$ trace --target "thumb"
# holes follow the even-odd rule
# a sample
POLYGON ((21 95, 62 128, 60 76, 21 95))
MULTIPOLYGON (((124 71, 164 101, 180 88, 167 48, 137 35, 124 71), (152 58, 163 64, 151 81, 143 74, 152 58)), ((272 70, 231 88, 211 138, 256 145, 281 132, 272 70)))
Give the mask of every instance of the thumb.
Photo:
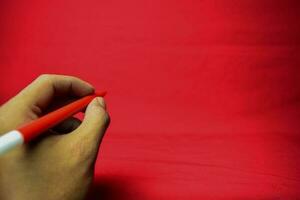
POLYGON ((73 132, 76 137, 79 137, 80 140, 90 146, 98 148, 100 142, 108 126, 110 121, 110 117, 106 111, 106 106, 103 98, 101 97, 96 97, 88 106, 85 112, 85 116, 80 126, 73 132))

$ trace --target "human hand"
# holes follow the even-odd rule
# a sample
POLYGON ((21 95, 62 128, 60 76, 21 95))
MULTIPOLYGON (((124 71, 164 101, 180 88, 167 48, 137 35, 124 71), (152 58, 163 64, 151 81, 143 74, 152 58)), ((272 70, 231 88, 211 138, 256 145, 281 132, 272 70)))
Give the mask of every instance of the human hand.
MULTIPOLYGON (((97 96, 88 106, 85 112, 85 116, 82 124, 77 118, 70 118, 57 126, 48 131, 34 141, 24 145, 20 146, 0 157, 0 199, 19 200, 79 200, 84 198, 92 181, 95 161, 97 157, 99 146, 110 120, 103 98, 97 96)), ((94 88, 89 84, 77 78, 68 76, 56 75, 42 75, 34 81, 17 95, 0 107, 0 135, 38 118, 50 110, 70 100, 75 97, 85 96, 94 92, 94 88)))

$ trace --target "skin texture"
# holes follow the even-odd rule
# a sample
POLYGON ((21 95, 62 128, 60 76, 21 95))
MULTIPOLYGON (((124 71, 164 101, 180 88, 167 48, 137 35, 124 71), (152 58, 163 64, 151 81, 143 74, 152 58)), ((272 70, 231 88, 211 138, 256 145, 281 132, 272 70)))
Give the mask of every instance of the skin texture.
MULTIPOLYGON (((85 111, 85 116, 82 122, 75 118, 70 118, 41 136, 34 141, 28 144, 20 146, 0 157, 0 200, 20 200, 28 199, 35 200, 79 200, 84 198, 92 181, 95 161, 97 157, 99 146, 110 121, 103 98, 97 97, 90 103, 85 111)), ((91 85, 77 78, 68 76, 56 75, 42 75, 35 80, 17 95, 0 107, 0 135, 10 130, 14 129, 27 122, 31 121, 74 98, 84 96, 93 93, 94 89, 91 85)))

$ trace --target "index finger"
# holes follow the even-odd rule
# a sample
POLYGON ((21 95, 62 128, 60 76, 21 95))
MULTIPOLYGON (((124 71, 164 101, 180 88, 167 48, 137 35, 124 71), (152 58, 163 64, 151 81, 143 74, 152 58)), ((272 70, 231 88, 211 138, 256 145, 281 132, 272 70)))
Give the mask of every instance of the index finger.
POLYGON ((92 85, 78 78, 70 76, 60 75, 41 75, 29 85, 20 92, 16 97, 21 97, 24 103, 29 106, 36 106, 42 110, 46 108, 55 96, 69 96, 69 95, 81 97, 90 94, 94 92, 94 89, 92 85))

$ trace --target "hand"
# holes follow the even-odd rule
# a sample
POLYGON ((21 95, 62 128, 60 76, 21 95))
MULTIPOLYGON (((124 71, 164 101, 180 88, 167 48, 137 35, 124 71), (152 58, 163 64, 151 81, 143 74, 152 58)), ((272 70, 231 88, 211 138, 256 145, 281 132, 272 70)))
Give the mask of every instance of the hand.
MULTIPOLYGON (((84 199, 92 180, 94 165, 97 156, 100 143, 109 123, 109 116, 106 111, 104 99, 99 97, 93 100, 88 106, 85 112, 85 116, 82 124, 77 118, 70 118, 59 125, 43 134, 43 136, 25 145, 20 146, 0 157, 0 199, 19 200, 77 200, 84 199)), ((52 108, 62 104, 75 97, 80 97, 93 93, 94 89, 91 85, 77 78, 68 76, 56 75, 42 75, 0 108, 0 135, 6 132, 16 128, 25 123, 36 119, 40 116, 47 112, 52 108)))

